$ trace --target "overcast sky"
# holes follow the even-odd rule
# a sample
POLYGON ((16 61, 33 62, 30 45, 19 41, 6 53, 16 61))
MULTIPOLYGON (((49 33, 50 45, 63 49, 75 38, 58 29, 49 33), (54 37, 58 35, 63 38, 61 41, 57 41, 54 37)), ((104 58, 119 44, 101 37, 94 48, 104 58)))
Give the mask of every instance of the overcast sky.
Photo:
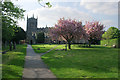
MULTIPOLYGON (((63 2, 62 0, 57 2, 51 2, 52 6, 52 8, 45 8, 39 5, 40 4, 36 1, 38 0, 21 0, 15 1, 15 0, 13 1, 15 5, 19 6, 25 10, 26 10, 25 15, 25 19, 21 20, 18 21, 19 26, 23 28, 25 31, 26 29, 26 25, 27 21, 26 23, 27 16, 27 14, 29 18, 33 16, 33 13, 36 19, 38 16, 38 28, 41 27, 46 27, 46 24, 49 28, 50 27, 54 26, 57 22, 58 19, 63 17, 68 18, 70 18, 78 20, 83 22, 84 25, 85 23, 85 21, 100 21, 101 24, 105 24, 103 25, 106 26, 106 30, 110 27, 112 26, 117 27, 118 27, 118 2, 114 0, 114 3, 113 0, 111 0, 111 2, 106 1, 102 2, 98 1, 99 2, 93 2, 95 1, 90 2, 90 0, 89 1, 89 2, 85 0, 81 0, 77 1, 73 0, 65 1, 63 2)), ((41 3, 44 4, 44 2, 41 3)))

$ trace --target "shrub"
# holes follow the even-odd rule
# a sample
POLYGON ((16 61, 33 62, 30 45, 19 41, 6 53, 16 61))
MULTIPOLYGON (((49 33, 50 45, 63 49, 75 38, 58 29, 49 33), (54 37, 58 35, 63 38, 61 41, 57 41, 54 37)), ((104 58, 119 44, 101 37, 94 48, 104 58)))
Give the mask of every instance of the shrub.
POLYGON ((100 44, 101 42, 101 45, 103 45, 107 44, 107 46, 111 46, 116 45, 118 47, 120 47, 120 39, 116 38, 116 39, 105 40, 101 40, 100 44))

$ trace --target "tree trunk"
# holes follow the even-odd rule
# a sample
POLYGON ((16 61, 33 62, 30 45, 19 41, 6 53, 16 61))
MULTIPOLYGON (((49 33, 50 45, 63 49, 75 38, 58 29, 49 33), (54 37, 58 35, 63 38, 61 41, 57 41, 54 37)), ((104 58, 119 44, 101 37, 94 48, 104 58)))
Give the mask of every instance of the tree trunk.
POLYGON ((10 40, 9 45, 9 50, 12 51, 12 42, 10 40))
POLYGON ((91 47, 91 41, 89 41, 89 47, 91 47))
POLYGON ((107 40, 108 42, 107 46, 108 44, 109 46, 109 39, 107 40))
POLYGON ((68 48, 71 49, 71 44, 72 43, 68 42, 68 48))
POLYGON ((7 42, 5 41, 4 46, 6 49, 7 45, 7 42))
POLYGON ((65 46, 65 51, 67 51, 67 42, 65 46))
POLYGON ((13 42, 13 49, 16 49, 16 44, 17 43, 13 42))

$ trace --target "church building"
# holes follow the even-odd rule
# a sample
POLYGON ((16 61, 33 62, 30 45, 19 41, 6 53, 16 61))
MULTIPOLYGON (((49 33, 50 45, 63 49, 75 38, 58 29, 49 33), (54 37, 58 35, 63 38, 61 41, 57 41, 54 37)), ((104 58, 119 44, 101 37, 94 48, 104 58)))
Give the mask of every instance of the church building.
POLYGON ((27 25, 26 38, 27 43, 32 44, 36 44, 37 42, 36 43, 37 38, 37 34, 40 32, 43 32, 45 36, 45 43, 46 43, 49 41, 47 40, 48 36, 48 29, 50 29, 46 26, 45 28, 37 28, 38 21, 37 23, 38 19, 39 18, 34 18, 34 14, 33 17, 29 18, 28 17, 27 15, 27 25))

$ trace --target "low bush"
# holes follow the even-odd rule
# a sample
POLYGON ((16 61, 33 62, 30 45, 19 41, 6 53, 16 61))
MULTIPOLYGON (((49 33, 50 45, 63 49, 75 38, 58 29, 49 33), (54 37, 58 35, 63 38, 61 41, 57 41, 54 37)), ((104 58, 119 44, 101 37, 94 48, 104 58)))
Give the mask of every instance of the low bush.
POLYGON ((105 40, 101 40, 100 44, 101 42, 101 45, 105 45, 106 43, 107 46, 111 46, 116 45, 116 47, 120 47, 120 39, 116 38, 116 39, 105 40))

